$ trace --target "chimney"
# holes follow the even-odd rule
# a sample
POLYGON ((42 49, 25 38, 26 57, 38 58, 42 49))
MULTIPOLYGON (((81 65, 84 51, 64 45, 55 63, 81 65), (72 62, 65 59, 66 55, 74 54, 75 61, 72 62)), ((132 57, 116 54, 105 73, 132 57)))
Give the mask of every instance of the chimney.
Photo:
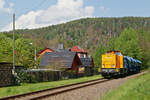
POLYGON ((58 49, 60 49, 60 50, 64 49, 64 44, 63 43, 59 43, 58 45, 58 49))

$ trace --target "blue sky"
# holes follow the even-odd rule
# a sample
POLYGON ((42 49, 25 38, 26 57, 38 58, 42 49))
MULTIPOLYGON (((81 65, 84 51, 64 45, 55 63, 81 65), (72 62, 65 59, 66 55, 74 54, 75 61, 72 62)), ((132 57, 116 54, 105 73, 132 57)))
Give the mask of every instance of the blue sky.
POLYGON ((16 15, 16 28, 18 29, 35 28, 47 26, 51 25, 56 24, 64 23, 71 20, 88 17, 114 17, 133 16, 137 16, 150 17, 150 8, 149 3, 150 5, 150 0, 0 0, 0 31, 4 31, 11 30, 12 28, 12 15, 15 11, 16 15))

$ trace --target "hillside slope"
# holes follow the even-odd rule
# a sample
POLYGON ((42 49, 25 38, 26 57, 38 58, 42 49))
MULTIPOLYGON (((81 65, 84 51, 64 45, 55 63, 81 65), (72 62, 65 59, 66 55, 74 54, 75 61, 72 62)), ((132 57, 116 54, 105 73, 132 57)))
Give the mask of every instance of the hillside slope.
MULTIPOLYGON (((73 21, 62 24, 45 27, 36 29, 30 29, 16 30, 17 35, 16 35, 18 39, 21 37, 30 39, 36 47, 37 48, 39 48, 38 51, 41 49, 45 47, 57 47, 58 43, 64 43, 65 48, 69 48, 75 45, 78 45, 84 48, 88 51, 90 55, 93 55, 95 63, 98 67, 100 65, 101 57, 99 56, 108 50, 119 50, 124 54, 138 59, 142 61, 144 65, 142 66, 147 66, 147 68, 150 64, 149 62, 150 60, 150 52, 149 54, 150 48, 150 18, 146 17, 124 17, 122 18, 87 18, 73 21)), ((7 37, 12 38, 12 34, 8 34, 13 32, 4 32, 2 33, 6 33, 7 37)))
POLYGON ((54 25, 53 26, 45 27, 37 29, 31 29, 17 30, 17 34, 18 33, 22 34, 25 38, 30 38, 34 40, 37 45, 42 46, 51 46, 49 47, 56 46, 59 42, 63 42, 65 45, 65 47, 70 47, 74 45, 79 45, 84 48, 88 49, 89 51, 93 51, 97 46, 102 44, 105 45, 107 41, 110 37, 115 36, 113 37, 118 37, 122 31, 126 28, 132 27, 132 28, 136 30, 140 29, 144 29, 149 30, 150 28, 150 18, 138 17, 124 17, 122 18, 89 18, 72 21, 64 24, 54 25))

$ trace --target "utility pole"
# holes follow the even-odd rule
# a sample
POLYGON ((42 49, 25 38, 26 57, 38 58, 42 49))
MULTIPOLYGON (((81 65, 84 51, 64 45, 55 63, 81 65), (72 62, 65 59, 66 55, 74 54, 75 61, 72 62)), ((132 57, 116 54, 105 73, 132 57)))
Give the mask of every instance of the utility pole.
MULTIPOLYGON (((34 61, 36 61, 36 57, 37 51, 35 46, 34 51, 34 61)), ((33 43, 31 43, 30 42, 30 46, 31 44, 34 48, 33 43)))
POLYGON ((14 76, 15 72, 15 14, 13 14, 13 68, 12 73, 14 76))
POLYGON ((34 59, 36 62, 36 46, 35 49, 34 59))

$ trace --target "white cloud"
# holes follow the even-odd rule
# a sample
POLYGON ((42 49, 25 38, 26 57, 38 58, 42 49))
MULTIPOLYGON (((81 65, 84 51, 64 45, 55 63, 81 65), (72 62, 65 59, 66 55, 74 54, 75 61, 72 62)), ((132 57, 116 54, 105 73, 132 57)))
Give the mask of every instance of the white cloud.
POLYGON ((14 3, 11 2, 9 5, 11 8, 14 7, 14 3))
MULTIPOLYGON (((58 0, 56 4, 49 7, 48 9, 44 10, 35 11, 31 11, 26 14, 22 15, 17 19, 16 24, 16 28, 18 29, 22 29, 29 28, 27 29, 42 27, 54 24, 57 24, 69 21, 75 19, 86 17, 92 16, 94 11, 94 7, 90 6, 83 7, 83 0, 58 0)), ((12 23, 2 29, 1 31, 10 30, 12 29, 12 23)))
POLYGON ((15 5, 12 3, 9 4, 10 7, 7 8, 3 6, 5 6, 5 0, 0 0, 0 12, 4 12, 9 13, 12 11, 12 7, 15 5))

